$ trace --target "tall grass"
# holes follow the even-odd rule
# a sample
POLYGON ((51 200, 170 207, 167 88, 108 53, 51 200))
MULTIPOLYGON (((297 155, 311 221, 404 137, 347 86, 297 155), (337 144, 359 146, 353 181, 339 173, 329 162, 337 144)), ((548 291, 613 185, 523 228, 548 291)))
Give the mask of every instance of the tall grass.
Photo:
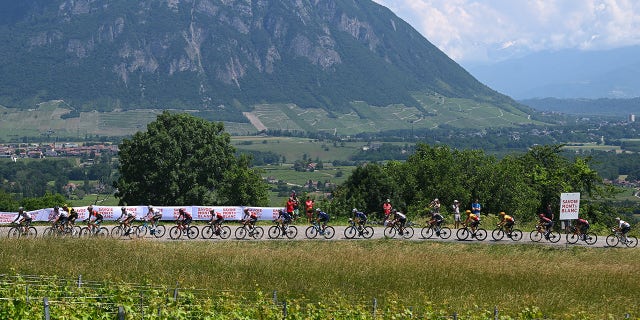
POLYGON ((216 290, 277 291, 281 298, 306 299, 310 302, 377 299, 381 305, 402 303, 407 306, 426 306, 463 313, 491 310, 497 305, 502 314, 517 315, 527 308, 538 308, 542 314, 552 318, 620 318, 626 313, 639 317, 640 278, 634 275, 640 266, 640 250, 631 249, 591 248, 574 247, 567 249, 538 245, 486 245, 382 240, 370 241, 261 241, 255 242, 233 241, 212 242, 208 241, 171 242, 157 241, 76 240, 64 239, 27 241, 2 239, 0 243, 0 273, 14 273, 64 276, 104 281, 174 285, 177 281, 182 286, 216 290))

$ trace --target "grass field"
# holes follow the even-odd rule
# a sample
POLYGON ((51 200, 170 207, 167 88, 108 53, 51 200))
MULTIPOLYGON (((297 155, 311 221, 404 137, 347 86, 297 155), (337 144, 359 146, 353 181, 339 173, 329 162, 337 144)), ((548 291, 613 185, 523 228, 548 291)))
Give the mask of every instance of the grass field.
POLYGON ((432 314, 450 315, 456 312, 466 319, 486 319, 496 306, 504 318, 593 319, 621 319, 628 312, 634 319, 640 317, 640 307, 637 302, 640 294, 640 279, 633 274, 640 266, 640 250, 632 249, 574 248, 562 249, 539 245, 484 245, 382 240, 326 242, 319 241, 211 242, 179 242, 92 240, 20 241, 0 239, 0 273, 54 275, 75 279, 79 274, 88 280, 166 285, 171 286, 178 282, 183 286, 218 291, 277 291, 279 296, 290 301, 293 307, 297 303, 325 304, 370 301, 375 297, 381 309, 392 305, 419 310, 433 310, 432 314))

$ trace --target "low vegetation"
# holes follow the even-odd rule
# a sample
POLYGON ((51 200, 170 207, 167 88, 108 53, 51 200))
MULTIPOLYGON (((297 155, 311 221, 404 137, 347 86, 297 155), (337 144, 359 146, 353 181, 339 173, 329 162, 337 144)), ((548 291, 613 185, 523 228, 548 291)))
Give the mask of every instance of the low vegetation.
MULTIPOLYGON (((187 302, 182 305, 171 300, 176 283, 187 295, 188 307, 197 309, 198 315, 221 318, 233 311, 231 318, 274 319, 282 317, 281 302, 287 301, 289 319, 312 319, 356 317, 363 319, 373 318, 374 298, 377 318, 442 317, 457 313, 462 319, 485 319, 492 316, 496 306, 502 319, 521 318, 590 319, 623 318, 627 313, 636 318, 640 313, 636 298, 640 293, 640 279, 630 275, 640 267, 640 251, 632 249, 557 248, 538 245, 495 245, 392 241, 388 240, 324 242, 306 241, 284 242, 175 242, 94 240, 20 241, 1 239, 0 244, 0 274, 10 274, 57 276, 63 278, 106 282, 112 305, 121 305, 135 314, 144 291, 145 304, 154 305, 148 317, 161 305, 163 311, 188 317, 187 302)), ((6 284, 0 279, 2 296, 9 299, 0 300, 0 314, 24 300, 24 288, 6 284)), ((32 318, 42 318, 38 312, 32 318)))

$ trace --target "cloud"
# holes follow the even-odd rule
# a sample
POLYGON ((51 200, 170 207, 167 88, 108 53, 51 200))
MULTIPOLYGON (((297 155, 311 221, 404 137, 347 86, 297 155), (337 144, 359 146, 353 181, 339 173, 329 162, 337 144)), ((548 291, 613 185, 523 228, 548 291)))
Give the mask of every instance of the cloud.
POLYGON ((373 0, 391 9, 391 10, 409 23, 443 51, 457 61, 488 61, 501 59, 513 55, 536 51, 575 48, 587 50, 599 50, 640 44, 640 1, 632 0, 440 0, 373 0))

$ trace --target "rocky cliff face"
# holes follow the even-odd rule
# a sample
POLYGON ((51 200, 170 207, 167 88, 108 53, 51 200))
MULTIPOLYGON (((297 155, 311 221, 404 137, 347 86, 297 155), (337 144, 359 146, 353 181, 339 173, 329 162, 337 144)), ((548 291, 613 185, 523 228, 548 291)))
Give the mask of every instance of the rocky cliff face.
POLYGON ((414 103, 408 91, 428 89, 449 96, 490 96, 496 94, 479 83, 406 24, 385 8, 367 0, 26 0, 22 5, 0 4, 0 8, 11 20, 0 26, 0 38, 12 43, 0 52, 12 66, 0 67, 5 80, 0 80, 0 102, 19 104, 34 97, 63 99, 87 107, 98 105, 108 108, 116 103, 131 107, 162 105, 206 108, 237 102, 247 105, 260 102, 292 102, 304 106, 321 106, 329 109, 358 99, 374 104, 414 103))

